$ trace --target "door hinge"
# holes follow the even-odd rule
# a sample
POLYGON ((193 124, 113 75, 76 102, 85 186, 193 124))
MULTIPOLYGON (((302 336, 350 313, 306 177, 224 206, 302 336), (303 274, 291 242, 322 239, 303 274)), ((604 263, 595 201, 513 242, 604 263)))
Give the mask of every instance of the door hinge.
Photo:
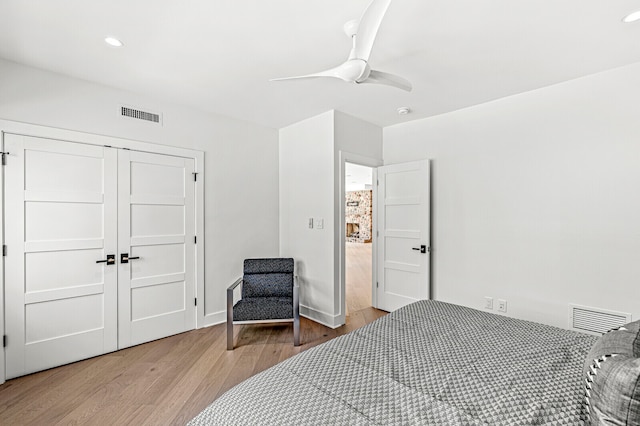
POLYGON ((376 232, 376 236, 379 237, 379 232, 378 229, 376 232))
POLYGON ((197 236, 194 236, 194 244, 197 244, 197 236))
POLYGON ((1 152, 1 163, 3 166, 6 165, 6 156, 10 154, 9 152, 1 152))
POLYGON ((379 185, 379 180, 376 180, 376 183, 378 187, 379 185))
POLYGON ((376 283, 376 288, 380 287, 379 286, 379 284, 377 281, 376 283))
POLYGON ((198 173, 197 172, 193 172, 194 181, 197 181, 197 177, 198 173))
POLYGON ((197 306, 197 298, 194 298, 194 306, 197 306))
POLYGON ((7 347, 7 335, 3 335, 3 340, 2 338, 3 344, 3 348, 7 347))
POLYGON ((4 245, 2 247, 2 257, 7 256, 7 247, 8 246, 4 245))

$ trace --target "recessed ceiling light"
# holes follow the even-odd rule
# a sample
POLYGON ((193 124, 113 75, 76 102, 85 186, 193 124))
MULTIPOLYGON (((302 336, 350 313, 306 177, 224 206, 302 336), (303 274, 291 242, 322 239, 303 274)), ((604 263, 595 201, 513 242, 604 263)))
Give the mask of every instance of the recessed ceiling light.
POLYGON ((410 113, 412 111, 407 107, 401 107, 397 109, 397 113, 400 115, 406 115, 410 113))
POLYGON ((114 37, 106 37, 104 40, 105 42, 111 46, 116 47, 122 47, 124 44, 118 39, 114 37))
POLYGON ((640 20, 640 10, 639 10, 626 15, 622 20, 623 22, 628 23, 634 22, 640 20))

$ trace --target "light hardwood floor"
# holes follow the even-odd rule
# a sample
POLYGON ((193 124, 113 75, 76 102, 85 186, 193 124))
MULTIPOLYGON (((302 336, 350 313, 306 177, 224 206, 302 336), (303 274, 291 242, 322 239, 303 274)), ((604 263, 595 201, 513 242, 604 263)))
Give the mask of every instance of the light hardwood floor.
POLYGON ((346 310, 347 314, 372 306, 372 300, 371 296, 372 286, 372 243, 351 243, 347 242, 345 250, 345 268, 346 310))
POLYGON ((226 351, 226 337, 224 324, 189 332, 86 360, 11 380, 0 386, 0 425, 59 425, 66 424, 115 425, 183 425, 224 392, 241 381, 277 363, 314 346, 360 327, 386 314, 371 307, 350 312, 346 325, 334 330, 301 318, 301 347, 292 346, 292 325, 236 326, 236 350, 226 351))

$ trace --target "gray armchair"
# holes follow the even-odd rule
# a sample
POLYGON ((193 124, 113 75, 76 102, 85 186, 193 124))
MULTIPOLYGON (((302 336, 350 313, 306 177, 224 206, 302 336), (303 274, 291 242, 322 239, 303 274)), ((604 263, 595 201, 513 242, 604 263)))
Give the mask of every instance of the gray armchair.
POLYGON ((294 260, 290 258, 268 258, 264 259, 244 259, 244 266, 243 277, 240 278, 227 289, 227 350, 234 350, 233 335, 233 324, 247 324, 285 322, 293 322, 294 334, 294 345, 299 346, 299 331, 300 327, 299 310, 299 290, 297 278, 294 274, 294 260), (234 305, 234 290, 241 284, 241 299, 234 305))

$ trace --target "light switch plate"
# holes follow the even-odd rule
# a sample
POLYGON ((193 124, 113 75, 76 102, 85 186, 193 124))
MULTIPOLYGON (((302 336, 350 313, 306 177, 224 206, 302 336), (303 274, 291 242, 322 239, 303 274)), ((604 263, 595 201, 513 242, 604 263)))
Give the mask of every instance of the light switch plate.
POLYGON ((323 229, 324 227, 324 219, 322 218, 316 218, 315 221, 315 225, 316 229, 323 229))
POLYGON ((308 225, 309 229, 313 229, 314 227, 314 220, 313 218, 309 218, 309 220, 308 225))

